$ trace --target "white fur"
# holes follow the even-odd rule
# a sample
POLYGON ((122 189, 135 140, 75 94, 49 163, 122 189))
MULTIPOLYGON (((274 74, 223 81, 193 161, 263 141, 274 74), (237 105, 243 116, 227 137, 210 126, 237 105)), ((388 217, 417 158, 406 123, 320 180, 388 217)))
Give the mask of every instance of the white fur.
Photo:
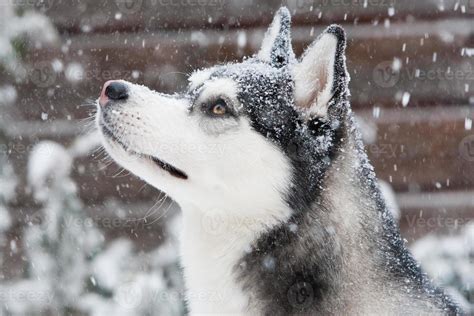
POLYGON ((198 70, 192 73, 190 77, 188 79, 189 83, 189 90, 193 90, 206 81, 212 75, 214 68, 207 68, 209 69, 198 70))
POLYGON ((335 55, 337 47, 337 38, 332 34, 327 33, 322 35, 320 39, 306 51, 300 63, 296 64, 293 70, 293 74, 295 82, 295 100, 300 109, 309 117, 316 116, 324 117, 327 113, 327 105, 332 96, 335 55))
MULTIPOLYGON (((112 111, 113 121, 116 131, 115 135, 135 152, 154 156, 184 171, 190 177, 186 180, 175 178, 149 160, 132 156, 120 146, 104 136, 105 148, 117 162, 157 188, 166 192, 179 203, 183 211, 183 231, 181 243, 181 258, 188 292, 187 296, 192 314, 211 313, 246 314, 249 299, 237 285, 232 272, 236 264, 260 233, 289 217, 290 211, 282 196, 291 180, 291 167, 286 157, 276 146, 252 129, 248 121, 243 117, 237 122, 225 124, 215 123, 222 120, 206 119, 204 115, 187 111, 190 105, 187 100, 173 98, 152 91, 144 87, 127 83, 130 92, 126 104, 112 111), (220 133, 208 133, 209 129, 220 133)), ((236 99, 236 83, 228 79, 215 79, 204 83, 198 102, 220 95, 232 100, 236 99)))
MULTIPOLYGON (((237 90, 238 88, 236 82, 230 79, 226 78, 217 78, 215 79, 206 81, 203 85, 202 89, 197 100, 197 103, 202 103, 209 99, 216 98, 222 96, 232 100, 233 104, 230 105, 237 105, 238 100, 237 99, 237 90)), ((237 106, 236 109, 237 110, 239 106, 237 106)))

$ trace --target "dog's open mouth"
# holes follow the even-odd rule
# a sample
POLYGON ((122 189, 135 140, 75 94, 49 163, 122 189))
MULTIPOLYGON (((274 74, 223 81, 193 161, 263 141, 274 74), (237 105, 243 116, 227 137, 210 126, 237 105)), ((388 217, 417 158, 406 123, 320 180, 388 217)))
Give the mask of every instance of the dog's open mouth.
POLYGON ((121 147, 129 154, 140 158, 147 159, 151 161, 174 177, 185 180, 188 179, 187 174, 172 165, 161 160, 156 157, 139 153, 132 150, 125 144, 119 139, 113 133, 101 119, 99 123, 100 126, 104 135, 112 141, 117 144, 121 147))
POLYGON ((173 176, 182 179, 186 180, 189 177, 185 173, 171 165, 157 158, 152 156, 148 156, 149 160, 150 159, 156 164, 164 170, 171 174, 173 176))

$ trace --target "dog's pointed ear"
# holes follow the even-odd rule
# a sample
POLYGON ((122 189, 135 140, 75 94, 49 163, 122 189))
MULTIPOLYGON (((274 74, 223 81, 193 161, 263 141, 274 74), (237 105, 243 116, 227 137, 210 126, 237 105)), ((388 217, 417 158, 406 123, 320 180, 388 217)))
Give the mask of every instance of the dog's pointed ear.
POLYGON ((289 64, 293 60, 295 59, 291 42, 291 16, 289 11, 286 7, 282 7, 277 12, 274 17, 273 21, 265 35, 261 48, 257 56, 258 59, 269 63, 273 66, 279 68, 289 64))
POLYGON ((339 25, 331 25, 325 30, 305 52, 300 60, 293 68, 293 76, 295 84, 295 103, 297 108, 303 113, 305 117, 310 118, 317 116, 325 117, 331 100, 335 94, 345 92, 347 88, 348 78, 345 62, 345 51, 346 43, 344 30, 339 25))

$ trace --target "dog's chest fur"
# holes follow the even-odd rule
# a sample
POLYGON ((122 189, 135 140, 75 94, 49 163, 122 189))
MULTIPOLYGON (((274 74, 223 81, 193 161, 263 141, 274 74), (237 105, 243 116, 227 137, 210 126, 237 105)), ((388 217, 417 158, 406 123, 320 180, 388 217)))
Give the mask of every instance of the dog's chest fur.
POLYGON ((181 242, 181 263, 184 269, 184 273, 187 290, 186 296, 188 305, 193 314, 202 314, 211 313, 244 315, 248 312, 249 298, 237 282, 233 272, 240 259, 244 256, 254 238, 245 229, 231 228, 232 222, 225 223, 222 218, 208 218, 206 214, 199 211, 192 210, 186 213, 183 219, 183 230, 181 242))

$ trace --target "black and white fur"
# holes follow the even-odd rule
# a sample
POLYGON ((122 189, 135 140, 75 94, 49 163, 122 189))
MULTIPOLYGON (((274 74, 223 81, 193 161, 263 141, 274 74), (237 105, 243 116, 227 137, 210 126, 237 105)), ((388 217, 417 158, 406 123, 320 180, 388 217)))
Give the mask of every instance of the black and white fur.
POLYGON ((290 14, 285 7, 278 11, 257 55, 240 63, 220 65, 194 73, 190 78, 189 90, 181 94, 166 95, 126 82, 129 97, 98 108, 97 120, 105 148, 117 162, 175 199, 183 209, 183 228, 180 250, 187 290, 187 299, 191 314, 274 315, 429 315, 438 314, 453 315, 462 313, 440 289, 433 287, 405 246, 381 195, 373 169, 367 158, 349 104, 348 77, 345 60, 346 39, 343 29, 336 25, 329 26, 297 61, 293 53, 290 35, 290 14), (217 102, 223 102, 227 110, 225 115, 215 115, 211 112, 217 102))

